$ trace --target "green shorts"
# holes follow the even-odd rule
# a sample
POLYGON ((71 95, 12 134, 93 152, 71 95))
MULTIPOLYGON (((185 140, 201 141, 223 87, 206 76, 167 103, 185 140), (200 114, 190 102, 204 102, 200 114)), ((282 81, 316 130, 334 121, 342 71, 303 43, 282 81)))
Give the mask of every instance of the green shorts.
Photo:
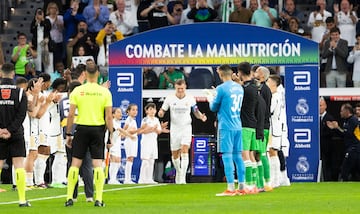
POLYGON ((259 147, 256 140, 256 130, 253 128, 249 128, 245 127, 245 129, 243 126, 242 131, 243 149, 243 151, 259 151, 259 147))

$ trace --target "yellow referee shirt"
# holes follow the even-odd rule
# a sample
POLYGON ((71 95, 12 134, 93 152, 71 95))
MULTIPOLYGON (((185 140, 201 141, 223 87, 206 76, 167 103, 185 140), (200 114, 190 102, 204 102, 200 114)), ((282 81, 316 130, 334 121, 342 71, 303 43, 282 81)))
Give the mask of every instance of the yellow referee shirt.
POLYGON ((78 113, 77 120, 76 124, 81 125, 94 126, 98 126, 105 124, 104 112, 105 114, 105 107, 112 107, 112 96, 110 92, 107 88, 101 86, 96 83, 86 83, 82 85, 75 88, 70 95, 70 104, 77 105, 78 113))

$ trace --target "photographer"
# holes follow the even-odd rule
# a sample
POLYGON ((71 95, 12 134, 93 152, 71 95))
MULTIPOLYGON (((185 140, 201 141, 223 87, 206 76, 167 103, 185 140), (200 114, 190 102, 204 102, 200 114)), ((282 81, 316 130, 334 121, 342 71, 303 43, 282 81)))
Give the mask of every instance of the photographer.
POLYGON ((141 17, 146 18, 148 19, 150 27, 150 29, 154 29, 167 26, 169 25, 169 21, 173 19, 173 18, 169 13, 167 7, 164 0, 157 0, 153 2, 151 0, 149 1, 145 1, 140 3, 138 10, 139 11, 141 11, 140 14, 141 17))
POLYGON ((17 35, 18 45, 14 47, 13 52, 11 57, 11 61, 15 64, 15 72, 16 76, 21 76, 25 77, 26 73, 26 69, 25 68, 26 64, 28 64, 30 56, 35 58, 37 55, 36 50, 35 50, 30 42, 27 45, 27 38, 25 34, 24 33, 20 33, 17 35))
POLYGON ((87 31, 88 27, 87 22, 83 21, 79 21, 78 25, 77 26, 77 33, 72 36, 67 43, 68 53, 72 53, 71 59, 72 56, 77 56, 76 50, 77 51, 81 45, 84 47, 86 53, 90 53, 96 61, 97 58, 99 49, 97 45, 96 46, 95 37, 87 31))
POLYGON ((32 39, 32 44, 33 46, 36 50, 39 57, 34 58, 35 69, 38 73, 44 71, 48 73, 53 72, 53 66, 51 65, 50 64, 48 56, 49 54, 48 42, 50 41, 50 36, 51 24, 49 20, 50 19, 45 19, 44 15, 44 11, 40 8, 39 7, 36 11, 30 27, 30 31, 33 36, 32 39))
POLYGON ((176 81, 180 79, 186 80, 185 79, 185 77, 182 71, 174 67, 168 67, 164 72, 160 74, 159 79, 159 89, 173 89, 176 81))
POLYGON ((326 30, 326 27, 325 20, 333 15, 330 12, 325 10, 326 6, 326 1, 324 0, 317 0, 316 5, 316 7, 314 11, 310 13, 309 18, 307 24, 311 29, 312 40, 318 43, 320 43, 323 35, 326 30))
POLYGON ((216 11, 216 10, 213 9, 209 7, 206 0, 197 0, 197 2, 195 8, 192 8, 188 14, 187 17, 194 20, 194 22, 207 22, 214 21, 218 15, 216 11))
POLYGON ((100 30, 96 37, 96 43, 99 47, 99 52, 97 58, 97 63, 99 66, 100 75, 101 81, 100 79, 100 84, 107 81, 108 77, 108 67, 109 49, 109 45, 114 42, 121 40, 124 38, 123 34, 115 29, 115 25, 111 21, 107 21, 103 29, 100 30))

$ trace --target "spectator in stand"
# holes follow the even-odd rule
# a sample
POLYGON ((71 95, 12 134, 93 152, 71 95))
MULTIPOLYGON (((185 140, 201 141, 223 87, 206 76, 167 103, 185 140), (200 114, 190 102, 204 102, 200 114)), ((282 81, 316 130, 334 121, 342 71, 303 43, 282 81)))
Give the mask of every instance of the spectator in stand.
POLYGON ((340 30, 342 39, 347 40, 349 49, 349 52, 355 46, 356 26, 357 21, 358 19, 355 11, 352 11, 353 5, 348 1, 350 0, 341 0, 340 7, 340 12, 339 10, 339 6, 338 4, 334 4, 334 11, 335 17, 334 15, 335 22, 337 26, 340 30))
POLYGON ((83 16, 85 17, 86 22, 88 25, 88 31, 95 36, 96 36, 99 31, 104 27, 109 18, 110 13, 108 7, 101 4, 100 0, 93 0, 93 4, 88 4, 85 8, 83 12, 83 16))
POLYGON ((96 38, 96 42, 99 47, 99 52, 97 58, 97 64, 99 67, 100 74, 99 77, 101 79, 100 83, 106 82, 108 79, 108 67, 109 49, 109 45, 112 43, 124 39, 123 34, 115 29, 115 26, 111 21, 107 21, 104 28, 99 31, 96 38))
POLYGON ((51 39, 50 35, 51 25, 50 21, 49 19, 45 19, 43 10, 41 8, 37 8, 39 9, 36 9, 34 18, 31 23, 30 30, 30 31, 32 35, 32 44, 35 48, 36 47, 37 54, 39 57, 34 58, 35 69, 38 73, 43 71, 47 73, 49 73, 53 72, 53 66, 51 62, 50 64, 49 53, 49 49, 48 44, 51 39))
POLYGON ((164 72, 160 74, 159 79, 159 89, 173 89, 174 87, 174 85, 177 80, 181 79, 185 80, 185 77, 182 71, 174 67, 168 67, 164 72))
POLYGON ((72 36, 69 40, 67 46, 67 48, 71 49, 72 54, 71 58, 73 56, 77 56, 77 52, 76 51, 80 48, 78 47, 83 46, 86 54, 91 54, 91 56, 95 59, 97 59, 97 57, 99 49, 95 41, 95 36, 93 34, 89 33, 87 29, 87 25, 85 21, 80 21, 77 26, 77 33, 72 36))
POLYGON ((253 14, 258 8, 259 10, 259 5, 258 0, 250 0, 249 5, 249 7, 248 7, 253 14))
MULTIPOLYGON (((319 45, 320 51, 320 53, 322 53, 325 42, 329 40, 330 38, 330 29, 333 29, 331 28, 336 27, 334 18, 332 17, 328 17, 325 22, 326 22, 326 30, 319 45)), ((326 77, 325 72, 324 72, 327 61, 327 58, 325 58, 321 56, 320 73, 320 87, 326 87, 326 77)))
POLYGON ((260 2, 261 8, 258 9, 253 13, 251 23, 257 25, 257 26, 268 27, 272 27, 272 23, 274 22, 277 17, 277 13, 275 9, 269 7, 269 1, 267 0, 261 0, 260 2))
POLYGON ((143 70, 143 89, 157 89, 159 84, 158 82, 159 82, 157 74, 153 71, 151 67, 144 67, 143 70))
MULTIPOLYGON (((71 0, 71 4, 69 9, 67 9, 63 17, 64 21, 64 37, 65 45, 70 38, 72 36, 76 33, 77 29, 77 25, 79 22, 80 21, 85 21, 85 19, 83 15, 79 11, 79 6, 80 0, 71 0)), ((66 53, 67 57, 67 66, 70 67, 71 63, 71 59, 72 53, 70 52, 69 54, 68 52, 66 53)))
MULTIPOLYGON (((288 31, 295 34, 301 35, 305 32, 304 31, 300 26, 300 23, 298 19, 295 17, 290 17, 288 20, 288 31)), ((284 30, 284 25, 283 28, 284 30)))
POLYGON ((325 9, 326 7, 326 1, 324 0, 317 0, 316 5, 316 10, 312 12, 309 14, 309 18, 307 24, 311 29, 312 39, 314 41, 320 43, 321 40, 323 35, 326 30, 326 26, 325 21, 327 18, 332 16, 332 14, 325 9))
MULTIPOLYGON (((291 17, 295 17, 299 20, 301 20, 305 17, 304 16, 303 12, 297 10, 296 7, 295 0, 285 0, 285 4, 284 8, 281 13, 280 11, 279 17, 282 22, 283 28, 284 30, 288 30, 289 32, 289 22, 291 17)), ((300 27, 300 24, 299 25, 300 27)))
POLYGON ((117 30, 118 31, 122 33, 124 37, 130 36, 138 32, 138 26, 137 17, 133 15, 131 10, 127 10, 126 7, 125 0, 116 0, 116 2, 117 10, 111 13, 109 18, 115 26, 117 30))
POLYGON ((347 41, 340 38, 340 32, 339 28, 335 27, 330 30, 330 40, 326 41, 324 45, 324 48, 322 53, 322 57, 326 58, 327 62, 325 66, 326 80, 326 87, 330 88, 341 87, 346 87, 346 79, 348 71, 348 66, 346 61, 348 56, 348 45, 347 41))
POLYGON ((189 24, 194 23, 194 20, 193 19, 189 19, 187 16, 187 15, 190 11, 191 9, 196 7, 196 0, 189 0, 187 1, 188 3, 187 7, 183 10, 181 17, 180 24, 189 24))
POLYGON ((150 1, 144 1, 144 3, 139 5, 140 16, 143 18, 147 18, 148 20, 150 29, 154 29, 167 26, 169 25, 169 19, 170 19, 174 18, 168 13, 168 10, 164 0, 158 0, 154 1, 148 0, 150 1))
POLYGON ((229 22, 247 23, 249 24, 251 23, 252 13, 249 9, 243 7, 242 5, 243 1, 241 0, 234 0, 234 4, 236 8, 229 16, 229 22))
POLYGON ((213 21, 217 18, 218 14, 217 11, 208 6, 208 4, 206 0, 197 0, 197 2, 195 8, 192 8, 188 14, 187 17, 194 20, 194 22, 209 22, 213 21))
POLYGON ((360 44, 360 34, 357 34, 356 37, 356 45, 354 46, 347 59, 347 62, 353 64, 353 72, 352 79, 354 88, 355 87, 360 87, 360 44))
POLYGON ((182 15, 183 9, 183 5, 182 1, 179 1, 177 0, 172 2, 171 7, 168 8, 169 12, 172 17, 172 18, 169 19, 170 24, 175 25, 180 24, 180 22, 182 15))
MULTIPOLYGON (((63 33, 64 25, 63 16, 59 14, 59 9, 56 3, 54 2, 50 2, 47 7, 47 9, 46 14, 47 14, 46 18, 50 20, 51 26, 50 35, 51 37, 49 49, 50 53, 49 52, 50 65, 51 63, 54 67, 56 65, 54 64, 63 60, 63 33)), ((53 72, 53 69, 52 71, 49 72, 53 72)))
POLYGON ((25 70, 26 65, 29 61, 30 56, 35 58, 37 55, 36 51, 33 46, 31 42, 27 44, 27 39, 26 34, 22 33, 17 34, 18 45, 14 47, 11 58, 12 61, 15 65, 15 75, 17 76, 21 76, 25 77, 26 75, 26 68, 25 70))

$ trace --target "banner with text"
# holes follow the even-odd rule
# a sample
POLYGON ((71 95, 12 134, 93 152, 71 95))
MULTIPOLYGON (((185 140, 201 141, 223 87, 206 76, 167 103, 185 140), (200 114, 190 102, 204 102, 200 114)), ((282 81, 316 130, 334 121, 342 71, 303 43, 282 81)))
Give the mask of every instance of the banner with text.
MULTIPOLYGON (((129 100, 136 99, 140 107, 141 99, 141 87, 135 89, 125 85, 132 81, 130 73, 134 73, 135 78, 133 84, 141 85, 141 68, 147 66, 217 66, 221 64, 237 65, 245 60, 251 64, 270 65, 298 66, 299 69, 286 71, 292 73, 290 79, 297 84, 296 88, 305 89, 309 86, 310 90, 306 91, 305 104, 309 105, 308 96, 318 96, 318 84, 315 79, 310 81, 310 85, 305 85, 308 77, 306 73, 300 73, 304 71, 308 71, 312 74, 308 78, 316 78, 319 59, 318 44, 312 41, 294 34, 269 28, 265 28, 252 25, 233 23, 194 23, 194 24, 170 26, 137 34, 110 45, 109 61, 111 88, 113 95, 114 103, 118 105, 125 99, 129 100), (303 65, 309 70, 302 70, 303 65), (294 75, 295 71, 299 72, 294 75), (310 65, 314 67, 306 67, 310 65)), ((289 140, 296 138, 302 139, 304 135, 310 134, 315 140, 318 128, 316 116, 312 122, 300 123, 305 126, 289 132, 289 140), (312 128, 310 133, 300 131, 308 128, 308 124, 312 128)), ((301 109, 304 105, 303 101, 292 95, 302 93, 292 86, 286 85, 287 98, 289 103, 295 102, 301 109)), ((313 150, 304 150, 306 160, 297 158, 299 163, 305 163, 309 162, 310 166, 317 164, 319 156, 315 149, 313 150)), ((318 101, 311 100, 311 106, 318 108, 318 101)), ((297 166, 291 163, 289 171, 293 172, 297 166)), ((291 123, 296 123, 289 119, 289 127, 293 127, 291 123)), ((315 110, 310 113, 314 116, 315 110)), ((301 168, 308 165, 302 164, 301 168)), ((292 181, 302 181, 296 179, 292 181)))

